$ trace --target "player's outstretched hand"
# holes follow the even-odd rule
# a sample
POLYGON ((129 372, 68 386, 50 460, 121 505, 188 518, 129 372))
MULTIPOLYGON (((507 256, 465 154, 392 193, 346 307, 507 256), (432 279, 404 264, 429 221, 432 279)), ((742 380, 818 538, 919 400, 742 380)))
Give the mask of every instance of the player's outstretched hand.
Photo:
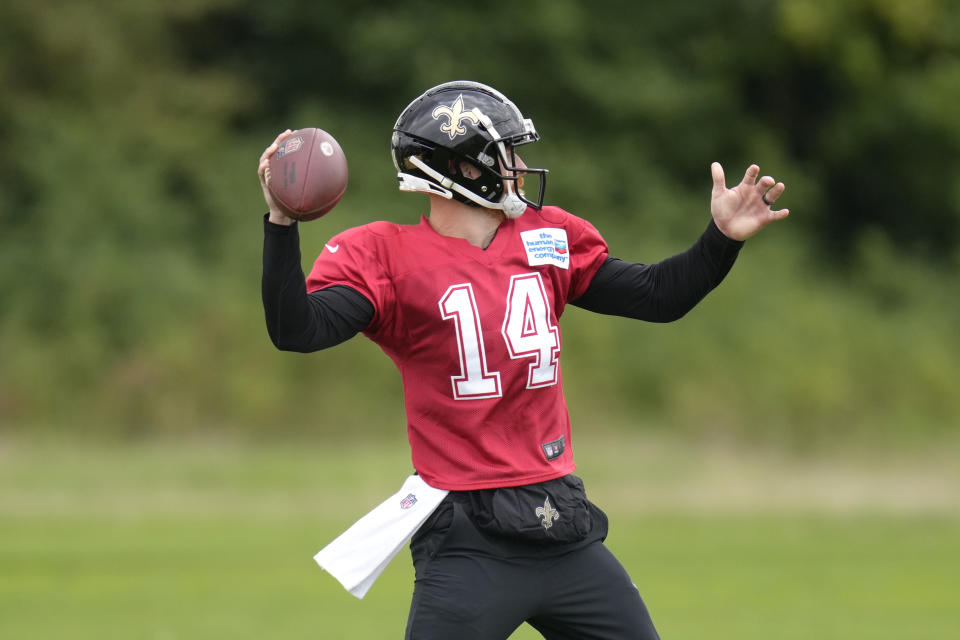
POLYGON ((773 210, 772 206, 785 190, 785 185, 769 176, 765 176, 757 180, 760 170, 757 165, 752 165, 747 169, 742 182, 730 189, 726 188, 723 168, 715 161, 711 166, 713 181, 711 204, 711 213, 718 228, 729 238, 741 241, 751 237, 771 222, 785 218, 789 213, 788 209, 773 210))
POLYGON ((280 224, 289 226, 295 222, 294 219, 284 214, 282 209, 273 197, 268 187, 270 179, 269 158, 277 151, 280 143, 293 132, 289 129, 280 134, 264 151, 260 157, 258 169, 258 174, 264 197, 269 209, 269 221, 276 224, 280 224))

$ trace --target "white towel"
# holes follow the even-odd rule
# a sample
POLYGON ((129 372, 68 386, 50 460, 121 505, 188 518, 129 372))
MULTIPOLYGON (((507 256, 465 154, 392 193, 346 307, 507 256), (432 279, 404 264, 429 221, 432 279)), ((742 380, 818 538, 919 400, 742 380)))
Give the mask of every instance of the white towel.
POLYGON ((362 599, 385 568, 447 495, 448 491, 433 488, 426 484, 418 474, 408 477, 399 491, 363 517, 314 556, 316 562, 339 581, 352 595, 362 599))

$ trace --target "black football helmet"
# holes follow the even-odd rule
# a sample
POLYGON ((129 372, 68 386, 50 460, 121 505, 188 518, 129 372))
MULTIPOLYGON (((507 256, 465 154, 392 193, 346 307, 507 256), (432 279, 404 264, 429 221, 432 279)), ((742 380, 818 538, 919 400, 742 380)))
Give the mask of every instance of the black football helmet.
POLYGON ((532 121, 523 117, 518 108, 505 96, 489 86, 469 81, 453 81, 433 87, 414 100, 403 110, 395 124, 391 144, 393 162, 397 169, 400 190, 429 193, 455 199, 470 205, 502 210, 509 217, 520 217, 528 205, 540 209, 543 202, 547 169, 527 168, 517 161, 513 148, 540 139, 532 121), (521 189, 525 174, 539 174, 539 193, 535 201, 528 200, 521 189), (464 162, 476 169, 465 175, 461 166, 464 162))

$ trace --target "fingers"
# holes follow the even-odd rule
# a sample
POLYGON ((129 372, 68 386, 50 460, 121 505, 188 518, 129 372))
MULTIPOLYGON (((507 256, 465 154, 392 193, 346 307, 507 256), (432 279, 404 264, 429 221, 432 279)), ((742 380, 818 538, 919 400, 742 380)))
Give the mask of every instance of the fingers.
POLYGON ((747 169, 741 182, 741 185, 752 186, 756 184, 759 173, 759 167, 755 164, 751 164, 747 169))
POLYGON ((771 210, 769 214, 771 221, 781 220, 787 217, 790 213, 789 209, 783 209, 779 210, 771 210))
POLYGON ((261 158, 260 162, 258 166, 258 176, 262 185, 265 186, 269 183, 270 177, 269 161, 269 157, 261 158))
MULTIPOLYGON (((785 185, 781 182, 774 184, 764 191, 763 197, 764 201, 769 204, 773 203, 782 195, 785 190, 785 185)), ((769 182, 773 183, 773 179, 771 177, 769 182)))
POLYGON ((292 130, 288 129, 278 135, 276 139, 264 150, 260 157, 258 167, 258 175, 262 185, 268 184, 270 179, 269 164, 270 157, 276 152, 281 142, 292 134, 292 130))
POLYGON ((778 200, 785 190, 785 185, 781 182, 776 182, 763 196, 763 198, 770 208, 769 214, 771 221, 781 220, 789 215, 789 209, 773 210, 772 205, 778 200))
POLYGON ((783 193, 785 189, 785 185, 781 182, 777 182, 773 177, 766 175, 757 180, 760 171, 758 165, 752 163, 746 171, 741 185, 748 186, 754 186, 764 203, 769 206, 773 204, 783 193))
POLYGON ((274 142, 269 145, 260 156, 261 163, 266 160, 275 153, 278 148, 280 143, 293 132, 289 129, 278 135, 274 142))
POLYGON ((726 190, 724 172, 722 166, 717 162, 713 162, 711 165, 711 171, 713 182, 713 193, 714 197, 722 194, 726 190))

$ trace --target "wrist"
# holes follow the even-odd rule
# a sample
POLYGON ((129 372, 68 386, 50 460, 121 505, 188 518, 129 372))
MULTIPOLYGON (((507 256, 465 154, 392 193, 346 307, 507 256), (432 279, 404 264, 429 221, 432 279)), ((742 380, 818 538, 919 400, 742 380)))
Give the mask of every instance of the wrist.
POLYGON ((708 233, 714 236, 720 240, 728 243, 742 245, 745 241, 737 238, 731 231, 725 231, 717 222, 715 218, 712 217, 707 229, 708 233))
POLYGON ((296 220, 277 211, 271 208, 269 212, 267 220, 274 224, 285 226, 291 226, 296 220))

